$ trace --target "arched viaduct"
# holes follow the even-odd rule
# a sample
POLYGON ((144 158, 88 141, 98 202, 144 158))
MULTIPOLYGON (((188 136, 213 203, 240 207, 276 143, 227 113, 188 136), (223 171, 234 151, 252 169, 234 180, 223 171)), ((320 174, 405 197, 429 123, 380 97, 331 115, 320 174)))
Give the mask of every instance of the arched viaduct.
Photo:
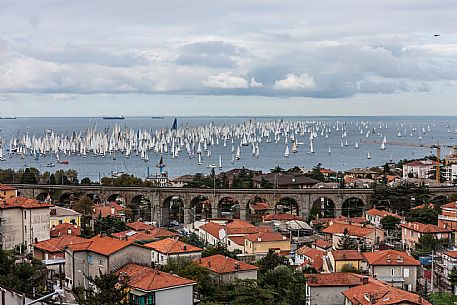
MULTIPOLYGON (((335 216, 339 216, 344 210, 344 205, 352 201, 360 202, 364 209, 368 207, 372 189, 321 189, 317 188, 303 189, 219 189, 197 188, 174 188, 130 187, 63 185, 15 185, 20 195, 33 198, 46 198, 47 194, 58 193, 60 197, 73 195, 78 198, 85 195, 98 198, 102 202, 113 200, 118 196, 123 197, 126 203, 132 202, 141 197, 151 203, 151 219, 161 224, 169 224, 170 200, 180 201, 182 219, 184 223, 191 223, 195 217, 195 202, 200 201, 205 201, 206 206, 210 207, 208 217, 216 218, 222 216, 224 202, 238 203, 239 219, 248 219, 249 205, 253 203, 256 198, 260 201, 266 201, 274 207, 284 199, 295 204, 297 213, 302 219, 307 219, 313 205, 330 202, 333 206, 335 216)), ((445 187, 443 188, 430 188, 431 194, 436 197, 441 196, 447 196, 453 193, 457 193, 457 187, 445 187)))

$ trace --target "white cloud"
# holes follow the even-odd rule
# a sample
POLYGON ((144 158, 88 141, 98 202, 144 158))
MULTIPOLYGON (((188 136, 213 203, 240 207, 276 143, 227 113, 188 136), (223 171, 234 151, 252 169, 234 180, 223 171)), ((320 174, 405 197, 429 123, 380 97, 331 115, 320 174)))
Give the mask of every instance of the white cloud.
POLYGON ((249 87, 252 88, 262 88, 265 86, 261 83, 263 82, 256 81, 254 77, 252 77, 249 83, 249 87))
POLYGON ((287 74, 285 79, 278 80, 274 82, 273 88, 277 90, 307 90, 316 88, 316 84, 314 80, 314 77, 306 73, 300 75, 296 75, 292 73, 287 74))
POLYGON ((225 72, 210 76, 209 77, 206 81, 203 81, 203 84, 207 87, 211 88, 234 89, 241 89, 248 88, 249 86, 247 80, 241 77, 233 75, 231 72, 225 72))

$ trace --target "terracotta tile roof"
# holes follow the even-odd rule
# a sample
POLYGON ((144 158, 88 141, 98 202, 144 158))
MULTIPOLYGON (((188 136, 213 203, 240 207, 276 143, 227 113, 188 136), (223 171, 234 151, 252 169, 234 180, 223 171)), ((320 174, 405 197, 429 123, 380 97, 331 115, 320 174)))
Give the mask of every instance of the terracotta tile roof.
POLYGON ((441 206, 442 210, 444 208, 452 209, 456 209, 457 207, 457 202, 455 201, 451 201, 453 202, 450 202, 446 204, 441 206))
POLYGON ((36 248, 49 253, 62 252, 63 252, 65 247, 71 245, 80 244, 82 243, 87 244, 88 240, 84 238, 78 237, 80 236, 65 235, 57 238, 53 238, 39 242, 34 244, 34 248, 36 248))
POLYGON ((120 216, 120 212, 124 210, 124 208, 118 204, 113 202, 112 202, 105 204, 106 205, 100 204, 94 205, 92 211, 92 215, 95 219, 101 215, 102 219, 103 218, 110 216, 115 217, 120 216))
POLYGON ((332 244, 322 239, 319 239, 315 241, 314 244, 316 246, 323 249, 327 249, 332 247, 332 244))
POLYGON ((108 256, 124 248, 125 248, 131 244, 131 242, 123 241, 118 239, 105 236, 98 235, 88 240, 85 244, 70 245, 69 247, 73 252, 80 251, 90 251, 107 256, 108 256))
POLYGON ((165 238, 165 239, 153 242, 143 245, 148 248, 153 249, 164 254, 172 254, 183 253, 200 252, 204 250, 194 246, 183 242, 176 239, 169 238, 165 238))
POLYGON ((357 274, 351 273, 324 273, 320 274, 303 274, 307 280, 307 285, 312 287, 333 286, 348 286, 348 287, 360 285, 362 284, 362 276, 357 274))
POLYGON ((242 246, 244 246, 245 242, 245 237, 243 236, 231 236, 227 238, 232 241, 236 244, 242 246))
POLYGON ((374 232, 376 230, 372 227, 362 226, 350 224, 340 223, 333 223, 333 224, 321 231, 324 233, 333 234, 343 234, 346 228, 350 236, 364 237, 374 232))
POLYGON ((373 280, 367 284, 356 286, 342 292, 345 297, 353 304, 364 305, 378 305, 385 304, 383 305, 403 304, 432 305, 429 301, 416 294, 399 289, 377 280, 373 280))
POLYGON ((409 222, 407 223, 403 223, 399 225, 402 227, 414 231, 421 233, 448 233, 452 231, 446 228, 442 228, 436 225, 430 224, 424 224, 417 222, 409 222))
POLYGON ((63 223, 52 227, 50 230, 50 236, 53 237, 57 237, 67 235, 71 235, 80 236, 81 234, 81 228, 78 226, 73 224, 67 223, 63 223))
POLYGON ((81 213, 78 212, 71 209, 58 206, 54 206, 56 207, 51 208, 50 213, 51 217, 55 217, 72 216, 81 216, 81 213))
POLYGON ((156 228, 155 226, 144 223, 145 222, 135 221, 137 222, 126 223, 127 226, 136 231, 141 231, 154 229, 156 228))
POLYGON ((36 200, 37 199, 32 199, 20 196, 16 197, 10 198, 0 201, 0 209, 17 208, 29 209, 40 208, 47 208, 54 207, 54 205, 36 200))
POLYGON ((260 211, 269 210, 271 208, 269 204, 270 203, 264 202, 258 202, 260 203, 250 204, 250 207, 255 211, 260 211))
POLYGON ((397 214, 382 210, 379 210, 375 208, 369 209, 371 210, 366 211, 366 214, 373 216, 377 216, 384 217, 388 215, 391 216, 396 217, 400 219, 401 217, 398 215, 397 214))
POLYGON ((132 263, 129 263, 118 270, 116 274, 120 276, 126 275, 128 279, 127 284, 130 287, 141 290, 147 292, 158 290, 167 289, 175 287, 191 285, 197 284, 194 281, 187 279, 174 275, 168 273, 162 272, 156 269, 132 263))
POLYGON ((283 221, 292 220, 299 220, 302 218, 298 216, 291 214, 267 214, 262 217, 263 219, 263 221, 280 220, 285 220, 283 221))
POLYGON ((453 250, 455 251, 449 251, 445 252, 446 255, 452 258, 457 259, 457 251, 453 250))
POLYGON ((155 229, 138 232, 131 230, 129 230, 112 234, 112 236, 118 239, 120 239, 134 242, 135 241, 147 241, 165 237, 173 237, 178 236, 178 234, 174 232, 172 232, 162 228, 155 227, 153 228, 155 229))
POLYGON ((418 167, 427 167, 434 166, 439 162, 437 162, 433 160, 417 160, 413 161, 403 164, 403 166, 418 167))
POLYGON ((219 231, 225 227, 215 222, 209 222, 199 227, 199 230, 202 230, 219 239, 219 231))
POLYGON ((258 227, 252 226, 254 227, 250 227, 238 228, 240 227, 234 228, 225 228, 227 235, 242 234, 246 235, 247 234, 253 234, 263 232, 272 232, 272 228, 266 226, 258 227))
POLYGON ((310 248, 306 246, 300 247, 297 251, 298 254, 303 255, 308 258, 310 265, 318 271, 322 269, 323 267, 323 257, 325 254, 325 252, 321 250, 310 248))
POLYGON ((253 242, 267 242, 276 241, 289 240, 288 238, 277 232, 271 232, 265 233, 261 232, 261 233, 252 234, 245 236, 245 238, 253 242))
POLYGON ((197 262, 200 265, 212 271, 213 272, 221 274, 225 273, 229 273, 241 271, 256 270, 258 269, 258 267, 236 260, 232 258, 231 258, 219 254, 199 259, 197 262))
POLYGON ((14 187, 9 185, 0 184, 0 191, 9 191, 18 190, 14 187))
POLYGON ((331 253, 335 261, 339 261, 356 260, 364 260, 364 258, 362 254, 357 250, 332 250, 331 253))
POLYGON ((228 222, 225 226, 225 227, 230 228, 243 228, 250 227, 254 227, 256 226, 247 221, 238 219, 233 219, 233 220, 228 222))
POLYGON ((420 262, 412 257, 412 256, 405 252, 394 250, 379 250, 381 251, 368 252, 362 253, 369 265, 378 266, 403 265, 404 266, 419 266, 420 262))
POLYGON ((410 210, 414 210, 421 209, 426 207, 430 208, 434 208, 436 206, 432 203, 425 203, 420 205, 410 208, 412 209, 410 210))

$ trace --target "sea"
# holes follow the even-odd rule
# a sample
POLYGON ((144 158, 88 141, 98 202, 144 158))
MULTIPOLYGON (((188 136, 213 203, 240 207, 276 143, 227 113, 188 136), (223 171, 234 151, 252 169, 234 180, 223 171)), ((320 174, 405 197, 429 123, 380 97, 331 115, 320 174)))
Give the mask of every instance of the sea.
POLYGON ((205 116, 203 117, 177 117, 178 125, 192 127, 210 125, 226 125, 237 124, 249 121, 291 121, 324 122, 331 124, 338 122, 345 122, 347 137, 343 140, 349 144, 341 148, 341 132, 333 130, 328 138, 319 135, 314 140, 314 153, 310 153, 307 134, 299 139, 305 144, 299 145, 297 153, 290 153, 289 158, 284 155, 286 145, 284 141, 268 143, 264 140, 259 146, 260 154, 258 158, 252 155, 252 146, 241 146, 241 158, 232 164, 231 145, 211 147, 212 153, 210 157, 203 155, 202 164, 198 165, 197 158, 188 158, 186 154, 173 158, 168 154, 161 155, 150 153, 148 162, 141 160, 140 156, 133 154, 127 158, 119 153, 115 158, 95 156, 89 153, 85 159, 79 155, 61 156, 61 159, 69 160, 69 164, 57 164, 55 158, 51 153, 36 159, 30 154, 23 159, 16 155, 7 157, 7 147, 11 136, 18 138, 25 134, 43 136, 50 130, 57 134, 85 133, 89 128, 95 127, 100 130, 118 125, 122 128, 145 129, 151 130, 171 128, 175 117, 126 117, 122 120, 106 120, 100 117, 19 117, 15 119, 0 119, 0 136, 3 142, 5 158, 0 164, 1 169, 11 168, 16 170, 21 168, 30 167, 38 168, 41 172, 72 169, 77 170, 79 179, 87 177, 94 181, 98 181, 99 177, 110 176, 114 172, 123 171, 142 178, 158 173, 157 163, 162 156, 166 165, 165 170, 171 178, 187 174, 203 173, 208 174, 211 170, 208 166, 214 164, 219 165, 219 154, 222 159, 222 169, 215 169, 220 172, 243 167, 268 172, 277 165, 285 169, 297 166, 309 169, 321 162, 323 167, 337 171, 359 167, 370 167, 382 165, 388 162, 397 162, 403 159, 413 159, 435 154, 435 149, 428 147, 417 147, 419 143, 428 146, 439 144, 442 148, 442 156, 449 153, 451 145, 457 145, 457 116, 389 116, 307 117, 303 116, 291 117, 227 117, 205 116), (359 126, 362 122, 370 128, 375 128, 376 132, 369 135, 360 134, 359 126), (385 150, 381 150, 379 142, 386 136, 388 142, 385 150), (54 168, 45 167, 50 162, 56 163, 54 168), (356 141, 360 148, 354 148, 356 141), (422 140, 417 136, 422 134, 422 140), (367 158, 369 152, 371 159, 367 158))

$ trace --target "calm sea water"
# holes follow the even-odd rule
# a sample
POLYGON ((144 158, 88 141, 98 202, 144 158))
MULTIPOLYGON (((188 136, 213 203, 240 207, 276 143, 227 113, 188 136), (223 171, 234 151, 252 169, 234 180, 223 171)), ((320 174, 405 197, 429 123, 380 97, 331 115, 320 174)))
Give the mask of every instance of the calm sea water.
MULTIPOLYGON (((223 171, 244 166, 253 169, 268 171, 276 166, 287 168, 295 166, 310 168, 320 162, 327 168, 342 170, 357 167, 369 167, 383 164, 390 161, 417 158, 436 153, 431 149, 387 144, 386 150, 380 150, 379 144, 367 143, 362 141, 381 141, 382 137, 374 134, 367 138, 365 134, 361 134, 355 122, 368 122, 390 141, 418 144, 428 144, 457 145, 457 117, 446 116, 414 117, 400 117, 259 117, 255 118, 245 117, 178 117, 179 125, 197 126, 212 123, 216 125, 240 123, 252 119, 259 121, 285 120, 290 121, 346 122, 348 146, 341 148, 341 132, 332 131, 327 139, 319 135, 314 141, 314 154, 308 154, 308 134, 299 139, 306 144, 299 146, 299 153, 291 153, 289 158, 284 157, 285 143, 282 141, 277 144, 263 141, 260 145, 260 158, 252 157, 250 146, 242 147, 241 159, 232 164, 231 144, 224 148, 221 141, 219 146, 212 147, 212 157, 203 156, 203 165, 197 165, 197 158, 189 159, 184 152, 177 159, 167 155, 163 156, 170 177, 196 172, 209 173, 208 164, 218 164, 219 155, 222 155, 223 171), (423 128, 427 131, 429 126, 431 131, 422 135, 423 139, 418 140, 418 133, 423 128), (387 124, 387 129, 378 129, 380 124, 387 124), (355 141, 359 143, 360 149, 354 149, 355 141), (412 128, 417 128, 416 132, 411 136, 412 128), (371 155, 372 159, 367 159, 368 151, 371 155), (396 135, 400 129, 402 137, 396 135), (327 153, 330 145, 332 153, 327 153)), ((26 133, 43 136, 49 128, 59 134, 83 131, 83 133, 89 128, 96 126, 98 130, 116 125, 121 127, 155 129, 171 127, 174 117, 166 117, 162 119, 155 119, 148 117, 128 117, 123 120, 104 120, 100 118, 18 118, 14 120, 0 120, 0 135, 7 147, 11 135, 18 136, 26 133)), ((151 174, 158 171, 155 165, 161 156, 150 153, 148 162, 141 161, 140 156, 131 155, 128 159, 119 154, 115 160, 88 155, 87 159, 77 155, 63 157, 71 163, 67 165, 58 164, 53 168, 47 168, 46 163, 55 162, 55 158, 50 155, 34 160, 33 156, 28 156, 24 159, 14 156, 0 163, 0 168, 11 168, 18 169, 26 166, 35 167, 42 171, 54 171, 60 169, 74 169, 78 171, 80 179, 86 177, 97 181, 99 176, 109 176, 112 171, 125 171, 143 178, 147 175, 148 167, 151 174)), ((450 150, 446 148, 441 151, 444 156, 450 150)))

